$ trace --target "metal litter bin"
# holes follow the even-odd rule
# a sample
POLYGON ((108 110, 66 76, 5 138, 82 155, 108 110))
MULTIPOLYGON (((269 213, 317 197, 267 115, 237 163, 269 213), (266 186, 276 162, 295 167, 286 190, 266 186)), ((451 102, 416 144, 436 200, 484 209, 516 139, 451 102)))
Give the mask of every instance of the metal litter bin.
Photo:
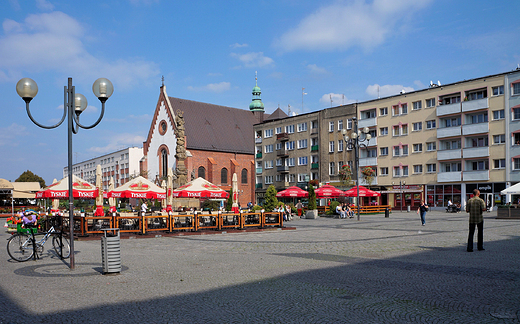
POLYGON ((411 210, 411 206, 408 205, 407 208, 407 212, 410 212, 411 210))
POLYGON ((385 218, 389 218, 389 209, 387 206, 385 209, 385 218))
POLYGON ((103 272, 104 274, 111 273, 120 273, 121 271, 120 239, 119 228, 110 228, 106 229, 101 229, 105 232, 101 239, 102 264, 103 272), (108 233, 108 231, 115 231, 117 234, 108 233))

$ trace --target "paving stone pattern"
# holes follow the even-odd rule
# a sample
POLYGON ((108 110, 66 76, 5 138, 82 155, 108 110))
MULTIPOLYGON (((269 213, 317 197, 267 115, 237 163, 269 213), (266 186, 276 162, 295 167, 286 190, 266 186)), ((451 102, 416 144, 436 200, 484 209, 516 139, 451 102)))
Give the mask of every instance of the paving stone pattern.
MULTIPOLYGON (((0 248, 0 323, 516 323, 520 322, 520 220, 495 220, 496 213, 486 213, 484 227, 485 251, 466 252, 468 225, 467 214, 427 213, 427 225, 422 227, 417 213, 393 212, 388 219, 381 215, 361 216, 361 220, 325 218, 311 219, 296 219, 288 223, 296 230, 274 230, 250 233, 226 233, 147 238, 123 239, 121 243, 123 268, 120 275, 102 275, 101 240, 75 241, 76 269, 71 271, 66 263, 57 258, 49 241, 42 259, 20 263, 10 260, 5 248, 0 248)), ((10 236, 2 231, 0 238, 5 244, 10 236)))

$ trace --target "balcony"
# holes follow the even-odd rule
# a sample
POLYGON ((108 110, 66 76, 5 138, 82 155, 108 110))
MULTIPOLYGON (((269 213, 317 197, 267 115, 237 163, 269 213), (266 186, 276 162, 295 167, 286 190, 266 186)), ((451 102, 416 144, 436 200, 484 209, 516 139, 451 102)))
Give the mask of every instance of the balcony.
POLYGON ((257 153, 256 156, 257 159, 261 159, 262 157, 262 153, 257 153))
POLYGON ((256 137, 255 140, 256 145, 257 144, 261 144, 262 142, 262 138, 260 137, 256 137))
POLYGON ((280 157, 284 157, 289 155, 288 150, 282 149, 283 150, 278 150, 277 152, 277 156, 280 157))
POLYGON ((437 174, 437 181, 440 182, 460 182, 462 178, 462 173, 461 171, 457 171, 455 172, 441 172, 437 174))
POLYGON ((259 174, 261 174, 263 169, 260 167, 259 169, 257 166, 256 171, 256 173, 259 174))
POLYGON ((462 150, 460 149, 451 149, 449 150, 441 150, 437 151, 437 160, 444 160, 461 159, 462 157, 462 150))
POLYGON ((368 157, 366 158, 360 158, 359 161, 359 167, 372 166, 377 165, 377 157, 368 157))
POLYGON ((482 98, 484 99, 479 99, 467 101, 463 101, 462 104, 462 112, 467 112, 489 108, 489 99, 487 98, 482 98))
POLYGON ((319 150, 319 145, 315 145, 311 146, 311 152, 314 152, 319 150))
POLYGON ((262 189, 263 188, 263 184, 261 183, 257 183, 255 187, 257 189, 262 189))
POLYGON ((281 134, 277 134, 277 140, 284 141, 290 140, 289 139, 289 134, 287 133, 279 133, 281 134))
POLYGON ((367 147, 376 146, 377 146, 377 137, 373 137, 368 141, 363 142, 363 145, 364 143, 367 147))
POLYGON ((462 126, 462 134, 465 135, 480 134, 489 132, 489 123, 487 122, 482 122, 484 123, 467 124, 462 126))
POLYGON ((318 134, 318 130, 319 131, 317 127, 315 128, 311 128, 311 132, 310 133, 311 135, 318 134))
POLYGON ((375 118, 369 118, 365 119, 360 119, 358 122, 358 129, 361 129, 365 127, 373 127, 377 126, 377 119, 375 118))
POLYGON ((289 166, 277 166, 277 172, 284 173, 288 173, 289 171, 289 166))
POLYGON ((448 137, 461 136, 462 132, 462 127, 460 126, 457 126, 453 127, 446 127, 437 129, 437 138, 443 138, 448 137))
POLYGON ((489 147, 472 147, 468 148, 464 148, 463 153, 463 158, 473 158, 488 157, 489 155, 489 147))
POLYGON ((311 169, 319 169, 319 163, 311 163, 311 169))
POLYGON ((464 171, 463 174, 463 181, 485 181, 489 180, 489 170, 480 170, 478 171, 464 171))
POLYGON ((437 116, 441 116, 454 114, 462 112, 461 111, 461 104, 459 103, 455 103, 453 104, 441 105, 437 106, 436 113, 437 116))
POLYGON ((377 179, 377 177, 374 177, 369 185, 368 181, 367 183, 363 177, 360 177, 359 180, 361 186, 377 185, 378 184, 377 179))

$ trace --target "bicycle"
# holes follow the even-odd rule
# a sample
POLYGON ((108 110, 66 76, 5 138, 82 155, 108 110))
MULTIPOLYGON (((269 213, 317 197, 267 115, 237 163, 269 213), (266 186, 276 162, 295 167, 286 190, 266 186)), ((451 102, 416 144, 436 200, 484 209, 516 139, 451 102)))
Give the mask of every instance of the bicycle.
MULTIPOLYGON (((52 243, 55 251, 61 259, 67 259, 70 255, 70 246, 68 238, 60 231, 57 231, 52 225, 51 227, 40 240, 36 241, 35 236, 36 227, 30 227, 13 235, 8 241, 7 246, 7 252, 12 259, 22 263, 34 257, 35 260, 43 253, 44 245, 50 236, 53 235, 52 243)), ((40 235, 44 233, 39 233, 40 235)))

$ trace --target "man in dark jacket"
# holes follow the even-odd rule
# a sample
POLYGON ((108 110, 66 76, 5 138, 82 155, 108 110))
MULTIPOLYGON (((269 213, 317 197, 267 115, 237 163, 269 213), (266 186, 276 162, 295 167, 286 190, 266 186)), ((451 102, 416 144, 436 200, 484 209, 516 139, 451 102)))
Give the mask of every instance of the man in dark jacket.
POLYGON ((473 252, 473 242, 475 230, 475 226, 477 227, 478 231, 477 247, 479 251, 483 251, 483 211, 486 210, 486 205, 483 199, 480 198, 480 192, 478 189, 474 189, 473 192, 474 197, 469 200, 466 206, 466 210, 469 214, 469 234, 467 248, 467 252, 473 252))

